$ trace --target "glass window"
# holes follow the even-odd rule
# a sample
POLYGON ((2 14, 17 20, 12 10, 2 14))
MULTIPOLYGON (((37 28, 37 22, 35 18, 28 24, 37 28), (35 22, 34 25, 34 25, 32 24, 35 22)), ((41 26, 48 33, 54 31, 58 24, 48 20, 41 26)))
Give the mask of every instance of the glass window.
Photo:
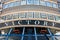
POLYGON ((0 23, 0 27, 3 27, 7 25, 4 23, 0 23))
POLYGON ((29 20, 29 24, 32 25, 36 24, 35 23, 35 20, 29 20))
POLYGON ((53 8, 58 8, 58 5, 54 3, 53 4, 53 8))
POLYGON ((19 18, 25 18, 25 13, 19 13, 19 18))
POLYGON ((13 19, 17 19, 18 17, 18 12, 17 14, 13 14, 13 19))
POLYGON ((58 7, 60 8, 60 3, 58 3, 58 7))
POLYGON ((28 12, 27 14, 27 18, 33 18, 33 12, 28 12))
POLYGON ((50 20, 54 20, 54 18, 55 20, 54 15, 48 14, 48 19, 50 20))
POLYGON ((12 26, 13 25, 12 22, 6 22, 8 26, 12 26))
POLYGON ((6 16, 2 16, 2 19, 5 20, 6 20, 6 16))
POLYGON ((47 26, 53 26, 53 23, 51 22, 47 22, 47 26))
POLYGON ((13 3, 9 3, 8 7, 9 5, 9 7, 13 7, 13 3))
POLYGON ((40 1, 40 5, 42 5, 46 6, 46 5, 45 1, 40 1))
POLYGON ((34 18, 39 18, 39 13, 38 12, 34 12, 34 18))
POLYGON ((47 6, 52 7, 52 3, 50 2, 46 2, 47 6))
POLYGON ((21 5, 26 5, 26 0, 21 0, 21 5))
POLYGON ((8 20, 12 19, 12 15, 6 15, 6 19, 8 20))
POLYGON ((60 29, 60 24, 58 23, 54 23, 54 27, 59 27, 60 29))
POLYGON ((44 21, 38 21, 40 22, 39 25, 44 25, 44 21))
POLYGON ((16 25, 20 25, 18 23, 18 21, 14 21, 15 26, 16 25))
POLYGON ((30 34, 34 34, 34 28, 32 27, 28 27, 26 28, 25 29, 25 35, 28 34, 26 35, 30 34))
POLYGON ((30 40, 28 39, 32 40, 36 40, 35 37, 36 36, 31 36, 27 35, 29 36, 24 36, 23 40, 30 40))
POLYGON ((16 3, 18 7, 20 4, 21 3, 17 1, 16 3))
POLYGON ((33 0, 27 0, 27 4, 33 4, 34 3, 33 0))
POLYGON ((8 8, 8 4, 5 4, 3 7, 5 8, 3 9, 8 8))
POLYGON ((56 16, 55 20, 58 21, 60 21, 60 16, 56 16))
POLYGON ((34 0, 34 5, 39 5, 39 0, 34 0))
POLYGON ((47 15, 45 13, 41 13, 41 18, 46 19, 47 19, 47 15))
POLYGON ((14 2, 14 6, 17 6, 17 2, 14 2))
POLYGON ((28 21, 27 23, 27 20, 21 20, 20 19, 19 24, 23 25, 27 25, 28 21))

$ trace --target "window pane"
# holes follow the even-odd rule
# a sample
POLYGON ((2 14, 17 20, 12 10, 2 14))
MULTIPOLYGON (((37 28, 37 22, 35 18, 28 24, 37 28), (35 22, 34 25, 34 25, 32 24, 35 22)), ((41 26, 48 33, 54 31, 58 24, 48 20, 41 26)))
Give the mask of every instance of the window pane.
POLYGON ((28 12, 27 14, 27 18, 33 18, 33 12, 28 12))
POLYGON ((52 15, 48 14, 48 19, 50 20, 54 20, 54 15, 52 15))
POLYGON ((6 16, 2 16, 2 19, 5 20, 6 20, 6 16))
POLYGON ((18 21, 14 21, 15 26, 16 25, 20 25, 18 23, 18 21))
POLYGON ((38 12, 34 12, 34 18, 39 18, 39 13, 38 12))
POLYGON ((60 16, 56 16, 56 21, 60 21, 60 16))
POLYGON ((55 27, 59 27, 60 29, 60 23, 54 23, 54 24, 55 27))
POLYGON ((41 13, 41 18, 46 19, 47 19, 47 14, 41 13))
POLYGON ((32 27, 29 28, 28 26, 26 29, 25 27, 25 35, 28 34, 26 35, 32 34, 30 35, 34 34, 34 28, 32 27))
POLYGON ((36 24, 35 23, 35 20, 29 20, 29 24, 32 25, 36 24))
POLYGON ((15 6, 17 6, 17 3, 15 2, 12 4, 15 6))
POLYGON ((53 26, 53 23, 51 22, 47 22, 47 26, 53 26))
POLYGON ((12 15, 6 15, 6 19, 8 20, 12 19, 12 15))
POLYGON ((20 4, 20 2, 16 1, 16 6, 19 6, 20 4))
POLYGON ((21 20, 20 19, 19 24, 26 25, 27 25, 28 21, 27 23, 27 20, 21 20))
POLYGON ((3 7, 5 8, 3 9, 8 8, 8 4, 5 4, 3 7))
POLYGON ((25 18, 25 13, 19 13, 19 18, 25 18))
POLYGON ((11 4, 10 2, 8 6, 10 7, 13 7, 13 1, 11 4))
POLYGON ((52 7, 52 3, 50 2, 46 2, 47 6, 52 7))
POLYGON ((54 3, 53 4, 53 8, 58 8, 58 5, 54 3))
POLYGON ((17 19, 18 18, 18 14, 13 14, 13 19, 17 19))
POLYGON ((33 4, 33 0, 27 0, 27 4, 33 4))
POLYGON ((12 26, 13 25, 12 22, 6 22, 8 26, 12 26))
POLYGON ((24 36, 24 39, 22 40, 35 40, 35 36, 24 36))
POLYGON ((39 5, 39 0, 34 0, 34 5, 39 5))
POLYGON ((21 0, 21 5, 26 5, 26 0, 21 0))
POLYGON ((40 22, 39 25, 44 25, 44 21, 38 21, 40 22))
POLYGON ((45 1, 40 1, 40 5, 42 5, 46 6, 46 5, 45 1))
POLYGON ((4 23, 0 23, 0 27, 3 27, 7 25, 4 23))

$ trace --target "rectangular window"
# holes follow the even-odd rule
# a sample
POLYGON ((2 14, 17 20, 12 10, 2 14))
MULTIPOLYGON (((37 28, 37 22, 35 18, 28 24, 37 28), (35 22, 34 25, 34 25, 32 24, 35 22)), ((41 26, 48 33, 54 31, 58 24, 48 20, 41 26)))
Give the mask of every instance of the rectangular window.
POLYGON ((8 26, 12 26, 14 24, 11 22, 6 22, 8 26))
POLYGON ((6 20, 6 16, 2 16, 2 19, 5 20, 6 20))
POLYGON ((6 19, 8 20, 12 19, 12 15, 6 15, 6 19))
POLYGON ((27 23, 27 20, 21 20, 20 19, 19 24, 23 25, 27 25, 28 21, 27 23))
POLYGON ((27 18, 33 18, 33 12, 28 12, 27 14, 27 18))
POLYGON ((40 5, 46 6, 46 5, 45 1, 40 1, 40 5))
POLYGON ((60 23, 54 23, 54 27, 56 27, 60 28, 60 23))
POLYGON ((55 19, 56 21, 60 21, 60 16, 56 16, 55 19))
POLYGON ((27 0, 27 6, 29 4, 33 4, 34 2, 33 1, 35 0, 27 0))
POLYGON ((25 18, 25 13, 19 13, 18 16, 19 14, 19 18, 25 18))
POLYGON ((17 19, 18 18, 18 14, 13 14, 12 18, 13 16, 13 19, 17 19))
POLYGON ((18 23, 18 21, 14 21, 15 26, 16 25, 20 25, 18 23))
POLYGON ((13 1, 11 4, 10 2, 8 6, 10 7, 13 7, 13 1))
POLYGON ((0 27, 3 27, 7 25, 4 23, 0 23, 0 27))
POLYGON ((51 22, 47 22, 47 26, 53 26, 53 23, 51 22))
POLYGON ((52 7, 52 3, 50 2, 46 2, 47 6, 52 7))
POLYGON ((43 13, 41 13, 41 18, 46 19, 47 19, 47 15, 43 13))
POLYGON ((13 6, 17 6, 17 2, 12 3, 15 5, 13 6))
POLYGON ((39 13, 38 12, 34 12, 34 18, 39 18, 39 13))
POLYGON ((39 5, 39 0, 34 0, 34 5, 39 5))
POLYGON ((58 4, 53 3, 53 8, 58 8, 58 4))
POLYGON ((21 1, 21 5, 26 5, 26 0, 21 0, 20 3, 21 1))
POLYGON ((3 8, 6 9, 4 8, 8 8, 8 4, 4 4, 3 8))
POLYGON ((17 1, 16 3, 17 5, 16 6, 22 5, 21 4, 21 3, 17 1))
POLYGON ((48 19, 50 20, 54 20, 54 18, 55 20, 54 15, 52 15, 48 14, 48 19))

